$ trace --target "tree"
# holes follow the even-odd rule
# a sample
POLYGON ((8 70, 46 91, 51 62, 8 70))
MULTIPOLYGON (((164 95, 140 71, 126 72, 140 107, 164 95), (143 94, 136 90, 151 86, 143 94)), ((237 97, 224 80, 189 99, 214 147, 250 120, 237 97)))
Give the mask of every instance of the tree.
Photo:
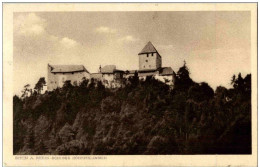
POLYGON ((31 84, 27 84, 24 86, 24 90, 22 92, 22 96, 20 97, 25 98, 29 96, 29 92, 31 92, 30 85, 31 84))
POLYGON ((137 71, 135 71, 134 76, 129 78, 129 81, 132 88, 135 88, 139 83, 139 79, 137 71))
POLYGON ((189 98, 193 99, 195 101, 199 102, 213 98, 214 94, 214 91, 213 90, 207 83, 203 82, 199 84, 196 84, 189 89, 188 94, 189 98))
POLYGON ((204 94, 205 99, 203 100, 208 100, 212 98, 213 98, 214 94, 214 90, 207 84, 209 83, 204 82, 203 81, 200 85, 201 90, 204 94))
POLYGON ((234 85, 236 80, 236 75, 233 75, 231 81, 231 85, 234 85))
POLYGON ((47 151, 47 149, 45 145, 44 144, 43 140, 41 138, 40 141, 36 144, 35 144, 34 148, 35 146, 34 150, 35 148, 35 153, 39 155, 44 155, 47 151))
POLYGON ((71 80, 66 80, 64 83, 63 88, 66 90, 68 90, 72 88, 74 86, 71 84, 71 80))
POLYGON ((177 73, 177 77, 180 79, 186 79, 190 78, 189 75, 190 74, 189 70, 186 65, 186 61, 184 59, 184 65, 181 67, 180 68, 178 72, 177 73))
POLYGON ((98 81, 97 84, 97 90, 102 91, 106 90, 105 89, 105 87, 102 83, 102 81, 98 81))
POLYGON ((89 83, 89 79, 88 81, 85 76, 84 78, 83 76, 82 81, 80 84, 80 87, 83 88, 87 88, 87 87, 89 83))
POLYGON ((235 90, 242 93, 247 92, 251 92, 251 74, 246 75, 246 76, 244 79, 241 75, 241 73, 239 73, 237 79, 235 75, 234 74, 231 80, 231 84, 235 90))
POLYGON ((40 94, 43 89, 43 86, 47 85, 46 84, 45 78, 43 77, 41 77, 36 84, 34 88, 37 93, 40 94))
POLYGON ((186 61, 184 61, 184 65, 181 67, 180 68, 177 73, 176 78, 176 87, 177 89, 188 90, 188 88, 194 84, 194 83, 190 77, 190 75, 189 77, 190 73, 188 67, 186 65, 186 61))
POLYGON ((251 92, 251 74, 247 74, 249 75, 246 75, 245 79, 244 77, 245 90, 249 92, 251 92))

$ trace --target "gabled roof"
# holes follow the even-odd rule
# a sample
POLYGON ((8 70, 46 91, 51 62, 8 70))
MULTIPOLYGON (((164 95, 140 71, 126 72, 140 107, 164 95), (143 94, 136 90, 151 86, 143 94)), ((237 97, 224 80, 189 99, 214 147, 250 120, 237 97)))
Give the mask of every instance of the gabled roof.
POLYGON ((124 71, 122 70, 116 69, 116 66, 114 65, 107 65, 102 68, 101 69, 101 73, 103 74, 107 74, 120 73, 124 73, 124 71))
POLYGON ((101 69, 101 73, 114 73, 115 69, 116 71, 116 66, 114 65, 107 65, 102 68, 101 69))
POLYGON ((158 71, 158 69, 144 69, 142 70, 138 70, 138 73, 140 73, 153 72, 158 71))
POLYGON ((116 69, 115 68, 114 73, 124 73, 124 71, 122 70, 116 69))
POLYGON ((163 75, 161 76, 166 75, 175 75, 175 73, 171 67, 161 67, 157 69, 145 69, 136 71, 139 73, 137 74, 144 73, 154 73, 159 72, 159 75, 163 75))
POLYGON ((127 74, 136 74, 134 73, 139 71, 138 70, 128 70, 124 72, 127 74))
POLYGON ((81 72, 85 71, 88 72, 83 65, 48 65, 52 68, 51 72, 56 73, 64 73, 77 72, 81 72))
POLYGON ((149 53, 157 53, 155 52, 159 53, 158 52, 151 42, 149 41, 138 55, 149 53))
POLYGON ((173 75, 174 73, 173 69, 170 67, 163 67, 159 69, 159 71, 160 75, 173 75))

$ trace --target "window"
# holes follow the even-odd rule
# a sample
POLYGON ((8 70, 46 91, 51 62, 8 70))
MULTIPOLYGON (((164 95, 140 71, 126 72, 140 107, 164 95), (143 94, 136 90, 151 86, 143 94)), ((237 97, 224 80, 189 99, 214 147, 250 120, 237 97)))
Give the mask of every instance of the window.
POLYGON ((153 56, 153 53, 151 53, 151 56, 153 56))
POLYGON ((148 62, 148 60, 145 61, 148 62))
POLYGON ((144 67, 145 69, 145 66, 144 67))
POLYGON ((147 54, 147 57, 149 57, 149 54, 147 54))

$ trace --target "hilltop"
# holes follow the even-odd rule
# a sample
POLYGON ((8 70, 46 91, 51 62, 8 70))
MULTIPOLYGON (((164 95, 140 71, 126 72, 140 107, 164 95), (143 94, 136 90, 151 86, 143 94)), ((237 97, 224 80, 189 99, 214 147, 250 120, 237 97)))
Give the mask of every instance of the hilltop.
POLYGON ((114 154, 119 155, 132 154, 251 154, 251 74, 244 78, 239 74, 236 78, 234 74, 232 81, 233 88, 229 89, 219 86, 215 91, 206 83, 195 83, 189 76, 188 68, 184 65, 178 72, 174 89, 152 77, 148 77, 144 80, 139 80, 137 76, 131 77, 125 87, 114 89, 106 89, 101 82, 83 79, 80 85, 73 85, 67 80, 63 87, 41 94, 38 88, 30 94, 22 97, 14 96, 13 100, 14 110, 14 154, 45 154, 76 155, 93 154, 97 155, 114 154))

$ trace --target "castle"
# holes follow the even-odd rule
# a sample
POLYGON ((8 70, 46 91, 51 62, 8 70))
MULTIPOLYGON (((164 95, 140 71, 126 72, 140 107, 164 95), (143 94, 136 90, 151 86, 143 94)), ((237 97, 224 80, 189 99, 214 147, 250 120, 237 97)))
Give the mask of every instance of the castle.
POLYGON ((101 65, 98 73, 91 73, 82 65, 48 65, 47 86, 47 91, 51 91, 59 87, 62 87, 66 80, 70 80, 72 84, 80 84, 84 76, 87 79, 94 79, 100 81, 104 84, 106 88, 116 88, 122 86, 122 82, 123 80, 133 76, 137 73, 140 80, 141 79, 146 79, 147 76, 152 76, 156 79, 161 81, 173 87, 174 85, 176 76, 174 72, 171 67, 162 67, 162 57, 150 41, 149 41, 139 54, 139 70, 124 71, 117 69, 115 65, 108 65, 101 68, 101 65))

